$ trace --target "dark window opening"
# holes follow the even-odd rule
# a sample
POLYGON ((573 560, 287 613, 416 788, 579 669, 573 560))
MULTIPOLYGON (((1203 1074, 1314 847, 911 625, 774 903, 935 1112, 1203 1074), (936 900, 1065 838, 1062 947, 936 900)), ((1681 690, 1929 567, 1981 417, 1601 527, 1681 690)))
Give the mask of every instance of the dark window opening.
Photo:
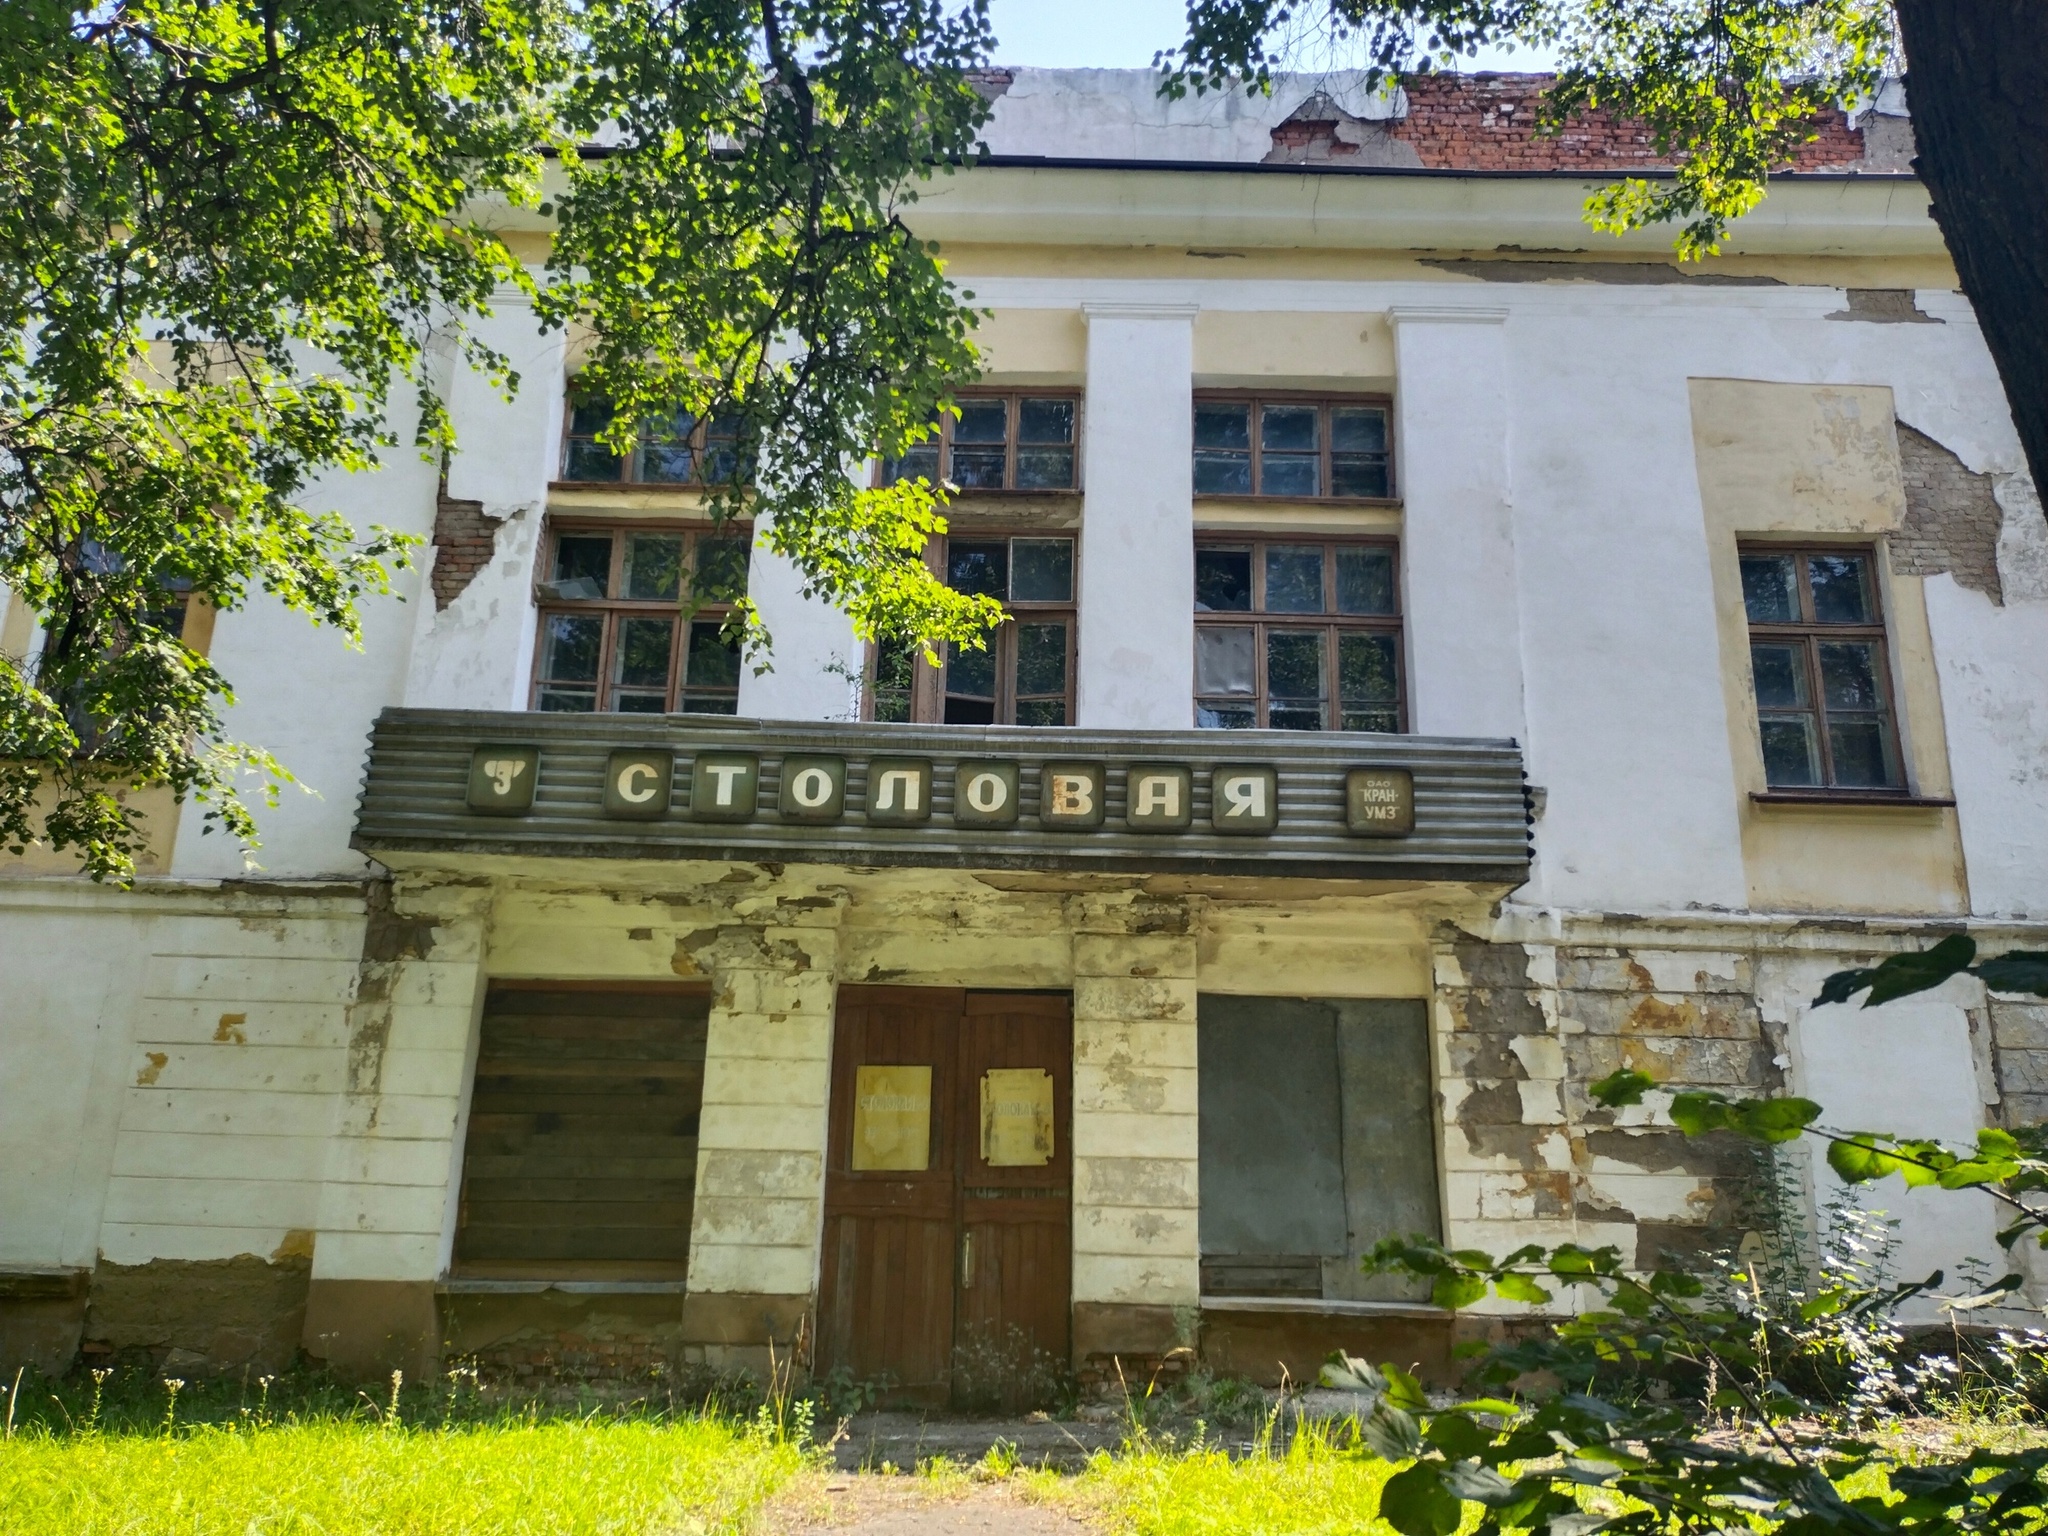
POLYGON ((934 485, 949 482, 962 491, 1070 491, 1077 486, 1078 397, 1070 394, 995 393, 979 392, 961 395, 955 403, 958 414, 942 414, 925 439, 880 466, 880 482, 885 485, 920 478, 934 485))
POLYGON ((1398 732, 1406 729, 1397 544, 1388 540, 1320 541, 1275 538, 1202 541, 1195 550, 1195 698, 1197 726, 1215 729, 1275 729, 1398 732))
POLYGON ((739 447, 739 417, 723 412, 701 420, 684 412, 644 424, 638 434, 639 444, 631 454, 619 455, 598 440, 616 417, 610 401, 597 397, 572 395, 566 406, 566 427, 561 479, 571 482, 622 482, 704 487, 750 482, 752 466, 739 447))
POLYGON ((942 577, 953 590, 998 599, 1010 617, 986 638, 981 649, 950 645, 939 647, 937 668, 923 661, 923 646, 888 637, 871 648, 865 714, 877 721, 981 725, 1004 724, 1058 726, 1072 723, 1076 648, 1076 543, 1071 535, 961 534, 942 541, 938 555, 942 577))
POLYGON ((1753 545, 1740 550, 1740 565, 1766 782, 1773 789, 1904 790, 1905 780, 1900 755, 1874 554, 1866 549, 1784 549, 1753 545))
POLYGON ((1388 499, 1394 495, 1388 406, 1382 402, 1355 399, 1199 394, 1194 402, 1194 491, 1197 496, 1252 497, 1323 500, 1388 499))
POLYGON ((735 601, 745 596, 751 536, 743 526, 699 530, 634 524, 605 526, 570 524, 552 528, 544 578, 537 585, 539 635, 532 708, 551 712, 736 713, 741 666, 740 646, 726 631, 735 601))

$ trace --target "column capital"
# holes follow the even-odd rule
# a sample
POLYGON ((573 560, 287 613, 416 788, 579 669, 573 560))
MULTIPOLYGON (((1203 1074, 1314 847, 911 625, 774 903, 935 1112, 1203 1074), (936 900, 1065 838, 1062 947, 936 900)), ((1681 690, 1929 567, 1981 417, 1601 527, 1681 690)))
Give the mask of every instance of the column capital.
POLYGON ((1398 329, 1405 324, 1503 324, 1508 316, 1508 310, 1502 307, 1458 306, 1393 306, 1386 312, 1389 326, 1398 329))

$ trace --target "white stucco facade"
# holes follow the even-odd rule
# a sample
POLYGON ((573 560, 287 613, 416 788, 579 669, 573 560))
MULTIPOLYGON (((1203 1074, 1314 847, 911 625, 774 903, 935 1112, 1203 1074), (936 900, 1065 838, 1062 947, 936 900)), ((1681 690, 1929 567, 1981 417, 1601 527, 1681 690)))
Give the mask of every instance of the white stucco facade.
MULTIPOLYGON (((520 373, 511 399, 457 363, 446 387, 460 446, 445 469, 399 451, 375 474, 316 485, 311 504, 426 540, 418 565, 364 605, 360 651, 261 596, 217 616, 208 653, 238 691, 229 726, 295 771, 251 861, 183 807, 163 863, 122 893, 28 860, 0 878, 0 1140, 0 1268, 112 1276, 161 1264, 302 1265, 313 1287, 306 1337, 341 1338, 393 1286, 419 1329, 450 1285, 481 1016, 494 982, 711 987, 687 1284, 734 1348, 756 1346, 744 1309, 795 1316, 820 1286, 836 986, 1057 990, 1072 997, 1074 1317, 1201 1312, 1199 999, 1227 995, 1421 1001, 1427 1008, 1434 1155, 1444 1236, 1494 1248, 1545 1240, 1657 1245, 1737 1218, 1717 1175, 1624 1142, 1671 1133, 1655 1106, 1615 1122, 1588 1104, 1584 1082, 1625 1065, 1674 1085, 1809 1093, 1837 1124, 1947 1135, 2048 1115, 2048 1017, 1964 980, 1878 1016, 1810 1006, 1821 976, 1966 926, 1985 949, 2048 948, 2048 542, 1989 353, 1910 177, 1794 179, 1737 226, 1717 282, 1665 262, 1656 237, 1597 245, 1577 221, 1584 179, 1334 174, 1260 164, 1298 98, 1158 107, 1133 78, 1020 70, 996 104, 995 152, 1146 167, 1001 164, 948 176, 913 214, 991 318, 989 387, 1068 391, 1078 402, 1078 483, 1063 497, 961 498, 952 536, 1074 539, 1072 726, 1145 739, 1194 724, 1197 541, 1378 541, 1399 549, 1399 646, 1410 735, 1516 743, 1529 787, 1531 862, 1517 885, 1391 880, 1353 889, 1185 874, 1127 880, 773 863, 492 853, 382 862, 351 846, 370 730, 387 708, 496 711, 487 739, 513 741, 532 702, 550 540, 568 525, 695 527, 685 494, 562 483, 566 345, 508 299, 479 334, 520 373), (1903 772, 1893 800, 1786 803, 1765 783, 1737 542, 1863 548, 1877 563, 1903 772), (1364 503, 1195 495, 1191 401, 1201 390, 1383 401, 1392 413, 1393 494, 1364 503), (1987 542, 1905 480, 1898 426, 1928 437, 2003 518, 1987 542), (459 592, 434 576, 458 529, 489 551, 459 592), (1868 319, 1851 292, 1903 293, 1912 324, 1868 319)), ((738 683, 744 722, 858 723, 870 654, 849 623, 757 542, 748 582, 775 649, 738 683)), ((1888 1189, 1909 1270, 1989 1251, 1987 1208, 1888 1189)), ((1394 123, 1406 107, 1338 83, 1339 104, 1361 122, 1394 123)), ((34 625, 0 592, 0 641, 26 648, 34 625)), ((84 1311, 49 1338, 94 1338, 84 1311)))

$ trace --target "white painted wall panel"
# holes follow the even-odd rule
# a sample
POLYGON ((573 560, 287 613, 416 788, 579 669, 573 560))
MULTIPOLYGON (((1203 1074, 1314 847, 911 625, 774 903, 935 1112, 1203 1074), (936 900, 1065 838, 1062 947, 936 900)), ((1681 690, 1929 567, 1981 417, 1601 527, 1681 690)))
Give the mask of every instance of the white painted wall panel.
POLYGON ((1084 511, 1080 543, 1077 725, 1127 729, 1187 729, 1192 723, 1193 635, 1192 388, 1193 307, 1090 306, 1088 311, 1087 392, 1083 438, 1084 511))

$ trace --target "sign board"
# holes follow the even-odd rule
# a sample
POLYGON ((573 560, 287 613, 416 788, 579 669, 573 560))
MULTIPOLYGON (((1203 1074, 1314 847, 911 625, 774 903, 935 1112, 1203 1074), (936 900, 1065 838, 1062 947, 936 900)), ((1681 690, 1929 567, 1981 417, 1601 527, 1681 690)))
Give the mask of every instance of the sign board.
MULTIPOLYGON (((703 751, 680 762, 673 750, 614 750, 605 761, 601 808, 607 817, 652 821, 678 816, 697 822, 746 823, 767 820, 824 826, 854 820, 877 826, 915 827, 933 823, 939 802, 949 797, 949 824, 961 828, 1000 829, 1033 824, 1045 831, 1090 832, 1105 828, 1158 833, 1201 831, 1237 836, 1270 835, 1283 824, 1283 770, 1269 763, 1218 764, 1202 774, 1188 764, 1151 762, 1129 764, 1118 791, 1102 761, 967 759, 953 765, 945 783, 930 758, 877 755, 861 763, 836 754, 791 752, 776 759, 749 752, 703 751), (1035 793, 1037 817, 1025 817, 1022 807, 1035 793)), ((465 801, 469 811, 513 817, 532 813, 542 765, 538 746, 486 744, 473 751, 465 801)), ((1407 769, 1357 767, 1345 776, 1342 826, 1355 837, 1404 838, 1415 830, 1413 777, 1407 769)))
POLYGON ((932 1068, 928 1065, 863 1065, 856 1069, 850 1167, 855 1171, 927 1171, 930 1157, 932 1068))
POLYGON ((1042 1167, 1050 1163, 1054 1154, 1054 1083, 1048 1072, 1035 1068, 987 1070, 980 1080, 980 1145, 982 1161, 990 1167, 1042 1167))

